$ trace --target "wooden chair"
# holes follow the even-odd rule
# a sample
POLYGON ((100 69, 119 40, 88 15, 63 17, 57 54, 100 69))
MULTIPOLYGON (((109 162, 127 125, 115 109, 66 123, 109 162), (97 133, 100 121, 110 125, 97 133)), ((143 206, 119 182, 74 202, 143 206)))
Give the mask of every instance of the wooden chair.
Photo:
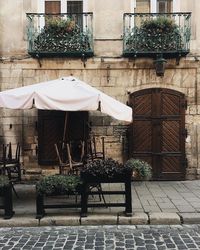
POLYGON ((57 156, 59 163, 59 174, 79 174, 80 170, 80 169, 83 165, 84 147, 84 142, 81 141, 81 152, 80 161, 77 161, 73 160, 69 143, 63 143, 55 144, 55 148, 57 156))
MULTIPOLYGON (((100 159, 105 160, 105 152, 104 137, 101 137, 101 151, 97 150, 96 139, 94 135, 88 140, 88 153, 86 159, 87 163, 88 162, 94 161, 100 159)), ((105 198, 102 192, 102 188, 101 184, 97 183, 91 183, 89 188, 90 190, 90 191, 95 188, 98 192, 99 193, 99 197, 100 201, 103 200, 104 204, 106 204, 105 198)))
POLYGON ((70 171, 70 166, 69 162, 67 158, 66 151, 67 153, 67 148, 65 143, 58 143, 54 144, 56 152, 56 153, 58 160, 59 170, 59 174, 68 174, 70 171))
POLYGON ((93 161, 97 159, 101 159, 105 160, 105 152, 104 137, 101 137, 101 144, 102 148, 101 151, 97 151, 97 148, 96 139, 94 135, 88 140, 88 152, 87 157, 88 159, 86 160, 91 161, 93 161))
POLYGON ((8 148, 8 155, 6 161, 6 168, 10 168, 9 169, 11 175, 11 179, 16 182, 20 182, 21 180, 21 176, 23 169, 21 169, 20 156, 20 154, 21 148, 19 143, 17 143, 16 149, 14 157, 13 158, 12 150, 13 152, 11 143, 9 143, 8 148))
POLYGON ((85 143, 84 141, 80 141, 81 147, 81 151, 80 160, 78 161, 73 160, 72 157, 70 145, 71 144, 67 143, 67 153, 69 161, 70 169, 71 169, 73 174, 79 175, 80 173, 81 168, 84 166, 83 157, 84 159, 85 147, 85 143))
POLYGON ((12 186, 14 192, 17 197, 18 197, 17 193, 14 187, 14 185, 21 182, 22 171, 24 171, 25 170, 21 169, 20 157, 20 153, 21 149, 20 150, 20 145, 21 144, 17 143, 16 149, 14 157, 12 151, 13 153, 12 144, 10 143, 7 145, 3 145, 3 157, 1 161, 1 165, 3 166, 3 173, 7 175, 12 186))

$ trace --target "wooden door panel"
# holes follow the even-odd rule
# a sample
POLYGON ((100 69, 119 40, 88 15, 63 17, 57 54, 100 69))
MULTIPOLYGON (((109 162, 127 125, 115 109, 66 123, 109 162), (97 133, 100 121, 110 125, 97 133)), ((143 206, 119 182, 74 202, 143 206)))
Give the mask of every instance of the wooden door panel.
POLYGON ((179 152, 181 151, 181 147, 180 142, 181 144, 180 131, 180 121, 163 121, 162 124, 162 147, 161 151, 164 152, 179 152))
POLYGON ((134 108, 134 114, 135 116, 140 115, 150 116, 152 111, 151 109, 152 107, 152 98, 151 93, 149 93, 145 95, 140 95, 135 97, 133 108, 134 108))
POLYGON ((132 152, 151 152, 152 146, 152 131, 151 126, 152 128, 151 121, 135 121, 133 127, 133 137, 134 151, 132 152))
POLYGON ((156 180, 184 179, 185 169, 185 139, 184 135, 185 127, 185 98, 183 94, 173 90, 158 88, 151 89, 141 90, 130 95, 130 106, 132 106, 133 112, 133 118, 131 138, 130 141, 129 157, 144 159, 148 159, 148 162, 152 164, 153 172, 153 178, 156 180))
POLYGON ((178 115, 179 117, 180 113, 181 104, 180 100, 180 96, 174 95, 167 93, 162 93, 161 97, 162 109, 161 108, 162 112, 161 115, 178 115))
POLYGON ((185 172, 182 167, 183 163, 181 153, 180 155, 172 156, 173 155, 164 156, 162 159, 162 169, 160 179, 167 180, 172 180, 183 179, 184 177, 185 172))

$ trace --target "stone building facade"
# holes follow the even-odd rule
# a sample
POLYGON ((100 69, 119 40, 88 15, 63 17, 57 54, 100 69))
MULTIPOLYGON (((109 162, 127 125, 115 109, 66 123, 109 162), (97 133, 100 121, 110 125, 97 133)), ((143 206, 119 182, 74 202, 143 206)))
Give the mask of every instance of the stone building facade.
MULTIPOLYGON (((187 131, 185 138, 185 149, 187 162, 185 179, 197 179, 200 175, 200 97, 200 65, 199 61, 200 51, 200 20, 197 15, 200 4, 198 0, 186 1, 173 0, 173 12, 192 11, 192 29, 190 53, 185 57, 181 58, 178 66, 175 59, 168 59, 164 76, 160 77, 156 75, 154 63, 151 58, 123 58, 123 14, 135 11, 149 1, 93 0, 83 1, 83 11, 93 12, 94 56, 84 61, 80 58, 46 58, 36 59, 27 54, 26 12, 41 12, 44 1, 24 0, 15 1, 9 0, 1 4, 0 17, 1 21, 0 38, 0 51, 1 55, 0 66, 0 91, 12 88, 24 86, 65 76, 72 75, 88 83, 125 104, 129 98, 129 94, 141 90, 155 88, 165 88, 177 91, 184 94, 187 101, 187 108, 185 112, 185 127, 187 131)), ((27 171, 27 175, 32 172, 44 173, 57 171, 56 166, 40 166, 37 161, 38 145, 38 132, 37 128, 38 116, 37 110, 16 110, 0 109, 1 117, 0 137, 1 143, 21 143, 23 149, 21 157, 24 167, 27 171)), ((113 119, 98 112, 91 112, 88 119, 92 124, 92 131, 98 137, 105 136, 105 144, 106 156, 122 161, 128 157, 127 129, 130 125, 113 119)), ((156 1, 150 1, 150 9, 156 8, 156 1)))

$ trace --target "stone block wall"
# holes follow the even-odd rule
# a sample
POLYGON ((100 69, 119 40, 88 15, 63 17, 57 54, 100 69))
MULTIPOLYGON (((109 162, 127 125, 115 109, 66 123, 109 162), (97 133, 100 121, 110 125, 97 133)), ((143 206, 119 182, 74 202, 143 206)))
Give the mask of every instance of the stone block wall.
MULTIPOLYGON (((200 144, 199 140, 200 128, 200 73, 199 62, 196 62, 191 56, 181 60, 179 65, 176 65, 175 60, 168 61, 164 77, 157 77, 151 60, 147 59, 130 60, 122 58, 100 58, 94 57, 86 61, 85 68, 83 62, 79 59, 44 59, 38 60, 29 58, 20 60, 2 60, 0 64, 0 87, 1 91, 7 89, 18 87, 71 75, 89 83, 93 86, 98 88, 107 94, 112 96, 121 102, 126 103, 128 99, 128 94, 138 90, 155 87, 167 88, 179 91, 185 94, 188 102, 188 107, 186 113, 186 127, 188 131, 188 135, 186 139, 186 155, 188 160, 187 175, 187 179, 194 179, 200 177, 200 144)), ((37 110, 14 110, 0 109, 1 116, 0 119, 1 124, 0 131, 0 140, 5 143, 12 142, 14 143, 21 142, 23 146, 24 152, 22 158, 25 168, 33 167, 38 169, 37 162, 37 110)), ((124 122, 113 120, 112 118, 98 112, 90 112, 90 119, 92 126, 92 132, 100 137, 105 136, 106 148, 106 155, 122 162, 127 152, 126 131, 128 125, 124 122)), ((99 140, 98 147, 102 147, 101 146, 99 140)))

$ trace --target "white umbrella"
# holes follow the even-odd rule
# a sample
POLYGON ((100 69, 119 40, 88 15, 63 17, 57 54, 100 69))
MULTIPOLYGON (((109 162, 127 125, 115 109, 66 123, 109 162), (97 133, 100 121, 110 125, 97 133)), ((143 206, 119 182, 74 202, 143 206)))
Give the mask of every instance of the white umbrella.
POLYGON ((0 92, 0 107, 3 107, 13 109, 29 109, 33 107, 40 109, 51 110, 74 111, 81 111, 97 110, 100 106, 100 111, 113 117, 116 119, 125 121, 130 122, 132 121, 132 109, 126 105, 109 96, 105 94, 99 90, 73 77, 63 77, 63 78, 22 87, 4 91, 0 92))

